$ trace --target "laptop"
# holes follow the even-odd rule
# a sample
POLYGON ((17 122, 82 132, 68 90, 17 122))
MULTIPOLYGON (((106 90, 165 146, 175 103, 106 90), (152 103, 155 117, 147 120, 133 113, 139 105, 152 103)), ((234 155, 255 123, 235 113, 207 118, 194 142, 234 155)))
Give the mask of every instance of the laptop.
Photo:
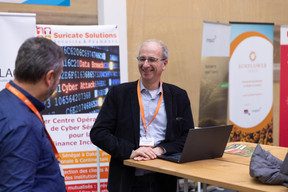
POLYGON ((158 158, 178 163, 182 163, 200 160, 217 158, 222 157, 228 141, 229 140, 229 136, 232 130, 233 125, 221 125, 223 126, 200 127, 194 129, 190 129, 187 136, 182 153, 178 153, 166 155, 165 154, 158 156, 158 158))

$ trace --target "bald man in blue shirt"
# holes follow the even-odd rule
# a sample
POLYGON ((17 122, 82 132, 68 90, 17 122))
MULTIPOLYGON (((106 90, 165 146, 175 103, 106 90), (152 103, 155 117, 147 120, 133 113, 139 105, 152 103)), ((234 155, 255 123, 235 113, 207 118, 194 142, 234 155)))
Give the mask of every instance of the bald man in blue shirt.
POLYGON ((157 158, 157 155, 181 152, 183 148, 189 129, 194 127, 193 119, 191 110, 190 101, 186 91, 174 85, 162 82, 161 75, 168 63, 168 50, 162 41, 152 39, 144 42, 140 48, 138 59, 138 67, 141 77, 139 80, 133 82, 125 83, 112 87, 108 93, 98 116, 90 133, 91 141, 96 145, 111 155, 111 158, 109 170, 108 187, 109 192, 176 192, 177 178, 173 176, 132 168, 124 165, 122 161, 126 159, 143 160, 149 160, 157 158))

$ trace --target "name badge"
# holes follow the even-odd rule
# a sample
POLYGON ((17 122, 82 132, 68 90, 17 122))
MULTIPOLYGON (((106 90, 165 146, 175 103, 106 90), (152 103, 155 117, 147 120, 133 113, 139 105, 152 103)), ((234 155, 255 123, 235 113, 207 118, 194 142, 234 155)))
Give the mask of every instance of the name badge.
POLYGON ((143 147, 154 147, 154 138, 150 137, 140 137, 140 146, 143 147))

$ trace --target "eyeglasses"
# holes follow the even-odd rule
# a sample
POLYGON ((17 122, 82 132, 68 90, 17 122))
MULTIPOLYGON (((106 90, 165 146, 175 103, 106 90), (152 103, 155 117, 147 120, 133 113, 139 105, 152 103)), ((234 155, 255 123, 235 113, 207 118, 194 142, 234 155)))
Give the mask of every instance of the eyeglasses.
POLYGON ((145 63, 146 59, 148 62, 149 63, 155 63, 159 60, 162 61, 167 59, 162 58, 161 60, 161 58, 149 57, 148 58, 141 56, 142 57, 137 57, 138 62, 141 63, 145 63))

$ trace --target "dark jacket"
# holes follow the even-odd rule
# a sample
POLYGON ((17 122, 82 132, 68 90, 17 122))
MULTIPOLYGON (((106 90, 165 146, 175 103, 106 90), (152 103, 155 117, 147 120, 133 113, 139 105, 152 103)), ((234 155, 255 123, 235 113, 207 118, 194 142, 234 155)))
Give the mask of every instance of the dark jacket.
MULTIPOLYGON (((123 165, 123 160, 130 158, 131 152, 139 147, 140 129, 139 131, 140 112, 137 94, 137 81, 118 85, 111 88, 106 97, 103 105, 90 133, 91 141, 100 148, 110 154, 111 158, 109 171, 108 188, 109 192, 129 192, 133 183, 135 168, 130 167, 123 165)), ((164 147, 168 154, 182 151, 189 129, 194 127, 190 103, 187 93, 182 89, 171 84, 163 83, 163 98, 165 103, 165 107, 167 115, 167 126, 165 140, 158 145, 164 147)))

